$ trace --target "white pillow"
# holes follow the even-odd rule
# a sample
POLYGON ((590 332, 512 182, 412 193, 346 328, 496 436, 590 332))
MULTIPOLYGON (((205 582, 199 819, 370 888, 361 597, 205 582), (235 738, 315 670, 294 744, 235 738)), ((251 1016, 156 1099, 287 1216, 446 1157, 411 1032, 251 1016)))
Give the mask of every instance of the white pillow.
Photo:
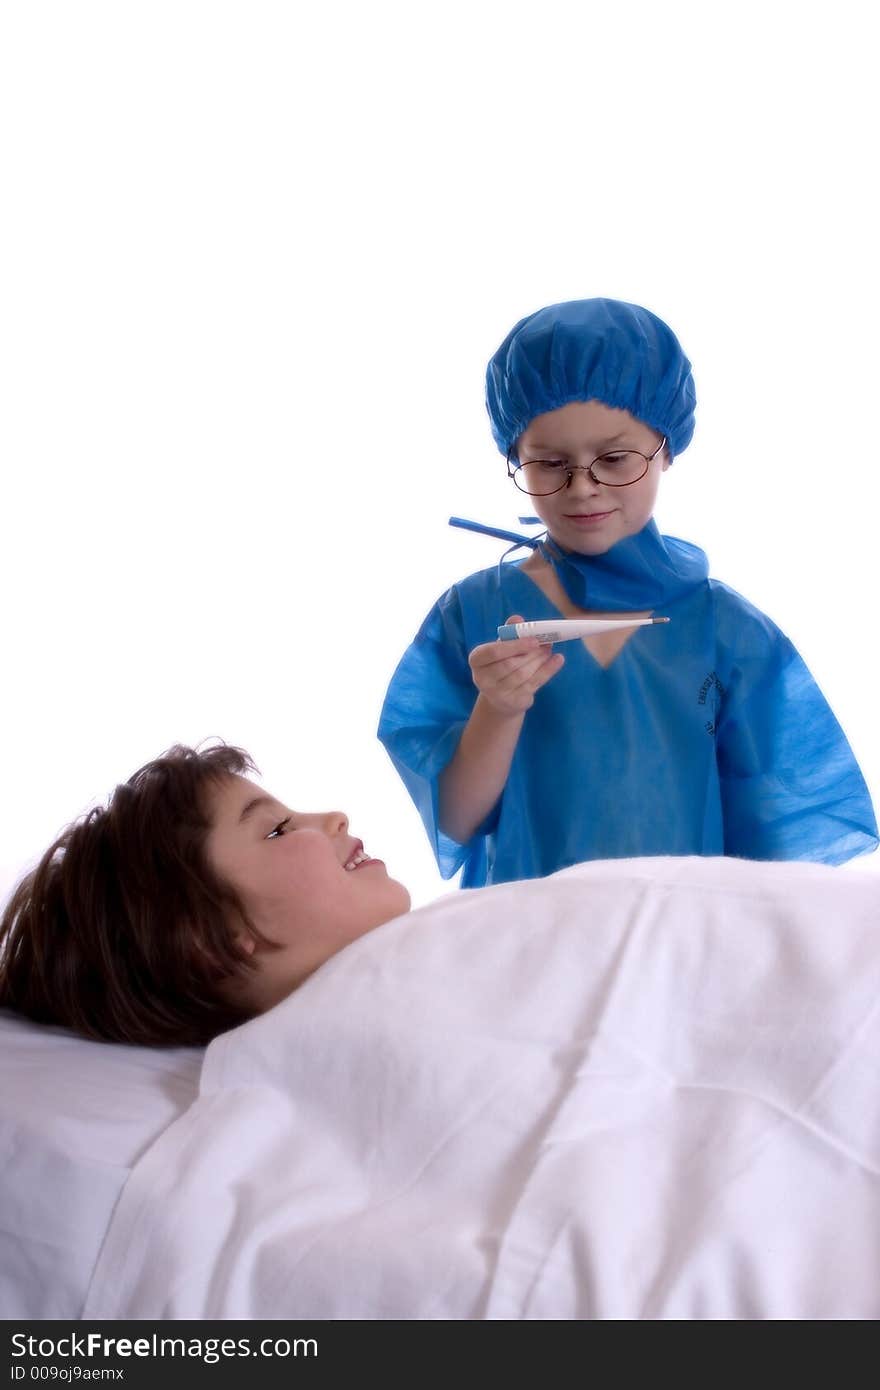
POLYGON ((112 1211, 132 1167, 148 1146, 188 1107, 197 1094, 203 1049, 150 1049, 85 1041, 62 1029, 34 1024, 0 1009, 0 1319, 79 1319, 91 1275, 112 1211))

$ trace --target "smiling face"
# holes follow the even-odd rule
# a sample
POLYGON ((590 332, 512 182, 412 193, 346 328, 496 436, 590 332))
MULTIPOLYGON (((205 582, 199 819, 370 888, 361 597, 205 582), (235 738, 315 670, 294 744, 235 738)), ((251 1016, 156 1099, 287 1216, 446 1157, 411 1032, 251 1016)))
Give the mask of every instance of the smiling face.
POLYGON ((410 897, 404 886, 389 877, 382 861, 365 856, 361 842, 349 834, 347 817, 340 812, 308 814, 291 811, 243 776, 224 777, 212 793, 209 809, 212 825, 204 849, 211 865, 238 893, 252 922, 277 948, 263 947, 248 935, 242 942, 253 954, 254 969, 234 984, 260 1012, 275 1005, 336 952, 382 923, 409 911, 410 897))
POLYGON ((656 455, 643 478, 628 486, 617 487, 594 483, 585 469, 597 456, 615 451, 633 450, 649 456, 656 451, 662 436, 626 411, 609 407, 597 401, 574 402, 533 419, 520 437, 517 452, 519 462, 552 461, 582 466, 568 486, 549 496, 531 498, 532 505, 555 541, 568 550, 588 555, 601 555, 618 541, 641 530, 652 517, 661 474, 670 465, 665 447, 656 455))

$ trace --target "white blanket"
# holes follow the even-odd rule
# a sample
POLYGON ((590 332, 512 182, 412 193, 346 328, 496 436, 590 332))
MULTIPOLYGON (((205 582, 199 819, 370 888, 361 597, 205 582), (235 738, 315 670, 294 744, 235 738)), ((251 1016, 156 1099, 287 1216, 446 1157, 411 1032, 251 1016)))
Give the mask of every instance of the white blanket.
POLYGON ((581 865, 549 879, 455 894, 387 925, 344 951, 273 1012, 216 1040, 206 1052, 199 1101, 152 1146, 130 1178, 108 1233, 83 1316, 88 1318, 567 1319, 878 1318, 880 1303, 880 885, 873 876, 816 866, 699 859, 646 859, 581 865))

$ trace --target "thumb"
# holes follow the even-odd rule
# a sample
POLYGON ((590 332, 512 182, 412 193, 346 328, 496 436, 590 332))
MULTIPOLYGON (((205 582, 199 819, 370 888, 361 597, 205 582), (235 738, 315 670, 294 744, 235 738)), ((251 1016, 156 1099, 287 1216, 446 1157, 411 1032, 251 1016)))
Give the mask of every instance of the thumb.
POLYGON ((507 618, 506 623, 507 625, 511 625, 523 622, 525 621, 524 617, 520 614, 513 614, 507 618))

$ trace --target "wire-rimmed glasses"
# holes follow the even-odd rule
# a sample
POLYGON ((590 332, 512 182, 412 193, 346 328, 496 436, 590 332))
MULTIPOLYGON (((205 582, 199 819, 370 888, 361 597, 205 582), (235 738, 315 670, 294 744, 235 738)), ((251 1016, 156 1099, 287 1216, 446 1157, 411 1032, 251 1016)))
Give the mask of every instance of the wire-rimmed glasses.
POLYGON ((556 459, 545 459, 513 463, 510 450, 507 455, 508 474, 520 491, 531 496, 548 496, 570 486, 575 473, 585 471, 594 483, 612 487, 630 486, 645 476, 651 463, 667 443, 665 435, 650 457, 633 450, 614 450, 598 456, 588 465, 579 465, 556 459))

